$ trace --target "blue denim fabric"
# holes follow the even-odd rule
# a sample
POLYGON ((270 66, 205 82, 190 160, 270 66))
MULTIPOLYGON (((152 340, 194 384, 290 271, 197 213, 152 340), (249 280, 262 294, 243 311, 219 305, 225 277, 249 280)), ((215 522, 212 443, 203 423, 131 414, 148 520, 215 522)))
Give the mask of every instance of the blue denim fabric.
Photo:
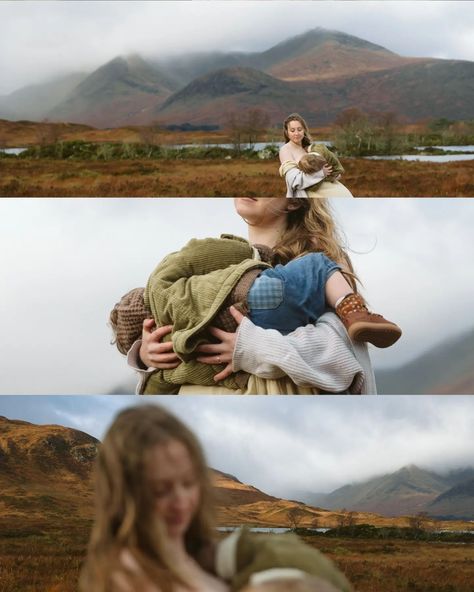
POLYGON ((323 253, 310 253, 288 263, 264 270, 251 287, 248 294, 247 299, 250 311, 249 316, 253 323, 260 327, 275 329, 284 334, 290 333, 300 326, 304 326, 309 323, 313 323, 327 310, 325 296, 325 285, 330 275, 341 268, 323 253))

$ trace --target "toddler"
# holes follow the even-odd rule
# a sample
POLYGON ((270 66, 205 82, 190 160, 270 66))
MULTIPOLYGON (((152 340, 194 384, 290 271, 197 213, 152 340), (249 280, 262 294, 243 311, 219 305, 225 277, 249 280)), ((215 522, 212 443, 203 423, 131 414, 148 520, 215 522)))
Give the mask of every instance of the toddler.
POLYGON ((363 299, 353 288, 339 265, 320 252, 314 252, 303 255, 285 264, 272 267, 268 262, 271 258, 271 250, 263 246, 252 247, 246 240, 230 235, 222 235, 221 239, 193 239, 180 251, 165 258, 151 275, 146 289, 138 288, 125 295, 111 312, 110 320, 116 336, 116 345, 124 355, 141 335, 143 320, 152 317, 158 325, 174 324, 173 339, 175 352, 184 360, 191 358, 204 329, 211 324, 228 331, 235 331, 235 322, 228 311, 229 305, 234 305, 258 326, 288 334, 300 326, 315 322, 326 310, 334 310, 344 324, 352 340, 368 342, 380 348, 391 346, 402 334, 397 325, 368 310, 363 299))

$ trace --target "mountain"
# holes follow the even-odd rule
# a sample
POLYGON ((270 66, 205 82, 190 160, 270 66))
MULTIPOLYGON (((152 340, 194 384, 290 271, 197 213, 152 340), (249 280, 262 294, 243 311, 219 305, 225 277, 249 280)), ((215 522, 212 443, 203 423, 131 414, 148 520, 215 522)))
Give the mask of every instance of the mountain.
POLYGON ((66 75, 41 84, 31 85, 22 88, 8 95, 0 97, 0 118, 14 120, 19 120, 26 119, 39 121, 45 118, 53 106, 65 100, 75 87, 87 77, 86 73, 79 72, 66 75))
POLYGON ((393 473, 373 478, 362 483, 346 485, 326 495, 318 497, 318 503, 330 509, 345 508, 349 510, 364 511, 378 513, 388 516, 399 516, 416 513, 425 510, 426 505, 447 489, 446 480, 434 473, 412 465, 403 468, 393 473))
POLYGON ((1 514, 3 518, 24 517, 46 520, 53 517, 58 518, 65 512, 69 517, 73 513, 79 517, 90 517, 92 505, 91 471, 97 449, 98 441, 84 432, 56 425, 35 425, 27 422, 0 417, 0 502, 1 514))
POLYGON ((450 60, 427 60, 381 70, 365 72, 350 75, 290 81, 282 80, 254 69, 244 68, 234 68, 217 71, 197 79, 173 95, 154 112, 155 117, 165 123, 223 124, 229 112, 240 113, 257 107, 267 112, 272 124, 280 123, 288 113, 296 111, 304 114, 310 126, 332 123, 343 110, 354 107, 366 112, 393 112, 406 122, 429 118, 469 119, 472 115, 472 103, 474 99, 474 63, 450 60))
POLYGON ((194 80, 185 87, 171 96, 160 106, 154 111, 153 116, 161 121, 168 123, 177 123, 224 124, 230 112, 254 108, 262 109, 268 112, 273 119, 279 118, 282 113, 287 113, 294 103, 293 89, 290 84, 279 80, 256 69, 240 67, 235 67, 214 71, 194 80))
POLYGON ((443 342, 406 365, 393 369, 376 371, 376 376, 378 389, 381 394, 474 394, 474 329, 464 334, 443 342))
POLYGON ((455 519, 474 520, 474 477, 469 480, 459 483, 441 494, 430 503, 427 507, 427 512, 431 515, 446 519, 455 519))
POLYGON ((445 475, 422 469, 414 465, 409 465, 395 472, 370 479, 360 483, 346 485, 328 494, 305 494, 304 501, 310 504, 318 504, 333 510, 344 508, 361 512, 371 512, 388 516, 403 516, 426 512, 431 516, 441 519, 474 519, 474 468, 456 469, 445 475))
POLYGON ((120 57, 114 59, 92 73, 75 88, 68 98, 51 109, 48 117, 57 121, 65 120, 77 123, 84 123, 101 127, 110 127, 135 123, 150 122, 150 110, 169 96, 176 87, 176 83, 164 74, 154 68, 137 55, 133 55, 126 58, 120 57))
MULTIPOLYGON (((11 420, 0 416, 0 519, 14 529, 26 529, 32 525, 41 529, 43 525, 77 524, 84 529, 93 517, 93 497, 92 472, 99 441, 84 432, 56 425, 37 425, 18 420, 11 420)), ((240 481, 228 473, 211 469, 217 509, 218 524, 229 526, 243 524, 266 526, 315 526, 335 527, 342 512, 272 496, 240 481)), ((468 508, 474 480, 474 469, 454 470, 445 478, 412 466, 402 469, 395 474, 372 480, 358 486, 348 486, 325 497, 338 499, 338 505, 351 509, 350 499, 363 499, 362 488, 377 490, 371 497, 377 502, 377 496, 396 496, 396 490, 401 491, 409 502, 415 499, 428 498, 432 501, 438 498, 447 510, 446 515, 457 515, 451 512, 452 506, 437 496, 451 488, 454 501, 463 499, 463 508, 468 508), (342 499, 342 490, 352 488, 351 498, 342 499)), ((356 512, 353 517, 356 523, 372 524, 376 526, 405 525, 403 521, 374 514, 372 510, 356 512)), ((464 528, 464 524, 452 523, 445 527, 464 528)), ((407 505, 402 513, 410 513, 407 505)))
POLYGON ((278 44, 261 54, 258 59, 260 67, 276 77, 287 80, 319 80, 325 78, 334 78, 374 70, 382 70, 412 62, 415 58, 403 58, 383 47, 342 32, 316 28, 278 44))
MULTIPOLYGON (((332 123, 342 110, 354 107, 366 112, 393 112, 406 122, 430 118, 471 119, 474 100, 474 63, 468 61, 402 57, 381 46, 345 33, 317 28, 277 44, 262 52, 207 52, 145 61, 140 56, 118 57, 99 68, 60 98, 51 89, 47 92, 39 110, 27 102, 21 112, 23 118, 34 119, 39 113, 57 121, 68 121, 104 127, 147 124, 156 120, 166 124, 224 125, 229 112, 240 113, 257 107, 267 112, 272 124, 279 124, 289 112, 301 111, 312 126, 332 123)), ((0 100, 0 117, 13 118, 16 112, 15 101, 3 96, 0 100)), ((26 88, 16 92, 25 97, 30 96, 26 88)))

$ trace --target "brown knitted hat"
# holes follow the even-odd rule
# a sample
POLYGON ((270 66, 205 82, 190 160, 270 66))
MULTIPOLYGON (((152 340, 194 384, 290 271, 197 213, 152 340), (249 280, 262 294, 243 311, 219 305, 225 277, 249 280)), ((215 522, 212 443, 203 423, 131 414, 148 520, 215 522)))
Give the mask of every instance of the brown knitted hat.
POLYGON ((302 171, 307 174, 311 174, 320 171, 327 162, 325 158, 318 154, 314 153, 306 153, 300 160, 298 164, 298 168, 302 171))
POLYGON ((110 314, 109 320, 115 335, 115 343, 118 349, 122 354, 126 354, 135 341, 141 337, 142 331, 143 321, 148 318, 152 318, 152 315, 145 305, 144 300, 144 288, 135 288, 124 295, 118 303, 114 307, 110 314))

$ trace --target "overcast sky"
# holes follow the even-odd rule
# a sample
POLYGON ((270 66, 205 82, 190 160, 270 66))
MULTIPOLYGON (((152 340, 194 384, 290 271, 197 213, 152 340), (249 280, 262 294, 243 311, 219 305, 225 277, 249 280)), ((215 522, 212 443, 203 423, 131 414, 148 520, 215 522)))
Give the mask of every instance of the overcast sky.
MULTIPOLYGON (((264 491, 285 497, 298 490, 328 492, 345 484, 392 472, 409 464, 441 472, 473 466, 472 426, 474 422, 474 396, 438 396, 348 397, 181 397, 165 396, 161 397, 146 397, 146 402, 161 403, 181 417, 198 435, 203 443, 211 467, 233 474, 240 480, 264 491)), ((145 398, 113 396, 67 397, 2 397, 0 401, 0 415, 41 424, 58 424, 82 430, 100 439, 117 411, 126 406, 143 403, 145 398)))
MULTIPOLYGON (((133 374, 126 366, 124 359, 110 343, 111 333, 107 323, 109 311, 124 293, 135 287, 144 286, 151 271, 166 254, 180 248, 193 237, 217 236, 224 231, 246 237, 246 224, 236 215, 230 198, 92 199, 0 199, 0 364, 0 394, 97 394, 109 392, 114 386, 133 379, 133 374)), ((370 349, 376 367, 393 367, 409 361, 446 339, 472 329, 474 322, 472 315, 473 275, 465 271, 474 259, 474 200, 424 199, 337 199, 332 202, 336 218, 344 232, 356 270, 364 285, 363 292, 373 309, 400 324, 405 334, 398 343, 386 350, 370 349)))
POLYGON ((3 1, 0 5, 0 95, 63 73, 93 70, 117 56, 137 52, 146 57, 153 57, 212 50, 223 51, 263 51, 282 41, 316 27, 342 31, 383 46, 403 56, 414 56, 474 60, 474 2, 464 1, 368 1, 225 1, 193 2, 85 1, 3 1))

